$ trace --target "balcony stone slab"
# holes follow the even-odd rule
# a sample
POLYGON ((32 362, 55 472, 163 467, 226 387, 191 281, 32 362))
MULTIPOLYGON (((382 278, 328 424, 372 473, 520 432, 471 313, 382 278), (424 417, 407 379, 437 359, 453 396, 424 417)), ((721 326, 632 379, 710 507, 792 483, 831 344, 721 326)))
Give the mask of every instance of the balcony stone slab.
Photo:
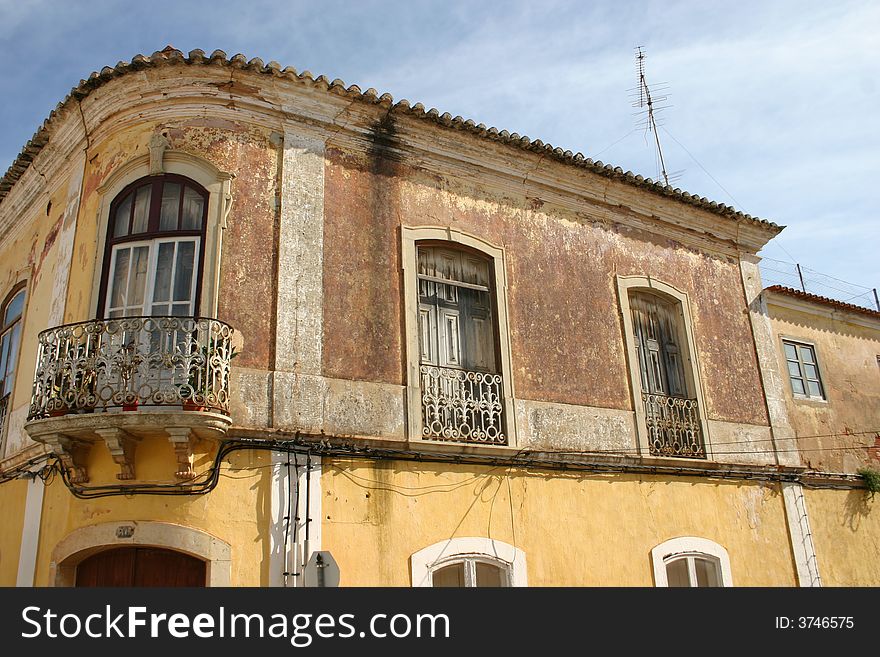
POLYGON ((96 442, 103 441, 120 469, 117 479, 124 480, 135 479, 135 456, 138 443, 144 438, 164 437, 172 444, 177 458, 175 477, 179 480, 193 479, 193 447, 195 440, 223 440, 231 423, 230 417, 219 413, 203 411, 189 411, 160 407, 147 407, 132 411, 89 413, 69 413, 65 415, 30 420, 24 427, 32 440, 50 446, 60 458, 72 483, 83 483, 89 480, 86 463, 89 451, 96 442))

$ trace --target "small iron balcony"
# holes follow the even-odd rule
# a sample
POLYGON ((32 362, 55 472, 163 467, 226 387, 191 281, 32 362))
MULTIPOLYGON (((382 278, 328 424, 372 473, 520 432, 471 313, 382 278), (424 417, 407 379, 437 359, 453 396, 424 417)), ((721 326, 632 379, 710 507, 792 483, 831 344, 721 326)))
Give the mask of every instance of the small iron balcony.
POLYGON ((648 434, 650 455, 691 458, 706 458, 706 454, 701 431, 697 403, 695 399, 681 398, 662 394, 642 392, 642 397, 645 409, 645 418, 648 434))
POLYGON ((484 444, 507 445, 507 437, 503 430, 502 375, 431 365, 420 365, 423 426, 423 439, 484 444))
POLYGON ((29 420, 72 413, 90 412, 118 408, 133 410, 141 406, 176 406, 188 410, 205 410, 228 415, 230 362, 233 357, 232 337, 234 329, 217 319, 180 317, 133 317, 90 321, 52 328, 40 333, 37 363, 29 420))
POLYGON ((171 442, 177 457, 176 479, 193 478, 193 447, 195 439, 222 439, 231 424, 229 413, 230 362, 236 354, 232 342, 234 330, 223 322, 211 318, 153 316, 95 320, 56 327, 40 333, 33 392, 25 429, 33 440, 50 445, 68 470, 73 483, 89 481, 85 458, 93 444, 103 440, 120 469, 119 480, 135 479, 135 452, 137 444, 144 438, 163 437, 171 442))

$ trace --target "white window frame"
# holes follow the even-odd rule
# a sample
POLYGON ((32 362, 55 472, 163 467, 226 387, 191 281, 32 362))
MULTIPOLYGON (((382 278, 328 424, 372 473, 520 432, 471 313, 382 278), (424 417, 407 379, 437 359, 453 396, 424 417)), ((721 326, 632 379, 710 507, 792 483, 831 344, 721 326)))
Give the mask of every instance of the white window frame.
POLYGON ((411 581, 413 587, 431 587, 433 584, 432 573, 439 569, 456 563, 465 562, 465 584, 468 586, 468 572, 471 571, 471 582, 475 584, 475 564, 479 561, 501 568, 507 578, 507 587, 528 587, 526 555, 522 550, 502 541, 480 537, 459 537, 438 542, 420 550, 411 556, 411 581))
MULTIPOLYGON (((22 293, 24 297, 22 309, 17 322, 13 323, 10 327, 16 323, 20 324, 16 357, 13 367, 13 377, 11 389, 4 392, 3 396, 8 396, 4 419, 0 426, 0 459, 5 458, 8 447, 7 440, 12 412, 15 407, 15 394, 17 387, 16 382, 21 372, 20 367, 22 360, 22 346, 25 336, 25 324, 30 296, 30 276, 28 278, 12 286, 6 296, 0 299, 0 327, 3 327, 4 314, 10 303, 22 293)), ((4 377, 6 372, 1 373, 4 377)), ((7 372, 9 364, 7 361, 7 372)))
POLYGON ((728 552, 724 547, 715 542, 704 538, 687 536, 670 539, 660 544, 651 550, 651 554, 655 583, 655 587, 668 587, 667 564, 678 559, 689 559, 689 572, 695 582, 695 573, 691 572, 693 567, 693 557, 714 561, 719 567, 721 587, 733 587, 733 581, 728 552))
MULTIPOLYGON (((222 171, 206 160, 183 152, 168 150, 162 156, 162 173, 181 175, 201 185, 208 193, 208 202, 204 240, 199 246, 205 255, 202 266, 199 316, 216 318, 219 305, 219 282, 223 232, 232 203, 231 183, 235 175, 222 171)), ((92 282, 91 305, 93 316, 98 317, 103 301, 100 297, 100 291, 111 206, 114 199, 130 184, 155 173, 151 168, 150 155, 142 155, 127 162, 115 170, 97 191, 101 196, 96 238, 96 264, 92 282)), ((198 282, 198 271, 193 279, 198 282)))
POLYGON ((805 401, 827 403, 828 399, 828 395, 825 383, 826 378, 822 366, 819 361, 819 354, 815 343, 806 340, 785 336, 781 336, 782 349, 781 353, 783 366, 783 370, 789 381, 789 388, 794 399, 798 401, 805 401), (808 380, 804 371, 800 378, 804 381, 805 387, 805 393, 803 394, 796 392, 792 383, 792 376, 788 368, 788 358, 785 352, 785 344, 789 344, 795 347, 798 358, 799 367, 803 365, 798 352, 798 347, 808 347, 812 352, 814 362, 818 375, 818 382, 820 387, 821 395, 817 396, 809 394, 808 380))
MULTIPOLYGON (((515 447, 517 442, 511 350, 508 324, 507 297, 506 258, 504 249, 493 245, 475 236, 445 227, 416 227, 402 226, 402 266, 404 281, 404 317, 406 340, 406 388, 408 419, 407 423, 408 439, 422 441, 422 412, 421 403, 419 314, 417 242, 428 241, 447 242, 452 249, 458 244, 476 250, 490 258, 493 272, 493 290, 497 318, 496 333, 500 349, 500 360, 498 370, 502 377, 503 385, 504 424, 508 440, 506 446, 484 445, 479 446, 493 449, 515 447)), ((461 445, 476 446, 476 443, 447 443, 437 440, 424 441, 424 445, 441 446, 455 445, 459 449, 461 445)))
MULTIPOLYGON (((104 315, 109 318, 112 311, 110 304, 112 296, 113 281, 118 251, 128 248, 133 249, 145 246, 149 248, 148 257, 148 266, 141 315, 148 316, 153 315, 151 306, 165 304, 169 306, 184 303, 181 301, 154 302, 152 298, 154 294, 158 263, 159 245, 167 243, 175 243, 175 256, 180 243, 191 242, 195 243, 192 278, 190 289, 189 307, 188 316, 194 316, 195 312, 196 287, 199 275, 199 266, 201 251, 201 238, 197 236, 187 236, 179 237, 167 236, 152 239, 127 242, 123 242, 114 246, 111 254, 108 273, 107 290, 107 298, 104 304, 104 315)), ((175 257, 172 263, 170 294, 173 298, 174 278, 177 262, 175 257)), ((173 315, 173 309, 170 310, 166 315, 173 315)), ((127 278, 126 283, 131 280, 127 278)))
MULTIPOLYGON (((697 403, 697 409, 702 437, 707 460, 712 460, 711 438, 706 413, 706 407, 692 324, 692 311, 688 295, 671 285, 646 276, 616 276, 621 317, 623 327, 632 401, 636 419, 637 443, 640 453, 646 456, 650 456, 649 436, 646 422, 644 405, 642 401, 641 374, 639 361, 634 342, 634 330, 629 295, 633 293, 643 292, 652 293, 666 298, 676 304, 686 346, 679 347, 683 360, 682 364, 689 392, 692 390, 697 403)), ((664 460, 678 458, 673 456, 662 456, 664 460)))

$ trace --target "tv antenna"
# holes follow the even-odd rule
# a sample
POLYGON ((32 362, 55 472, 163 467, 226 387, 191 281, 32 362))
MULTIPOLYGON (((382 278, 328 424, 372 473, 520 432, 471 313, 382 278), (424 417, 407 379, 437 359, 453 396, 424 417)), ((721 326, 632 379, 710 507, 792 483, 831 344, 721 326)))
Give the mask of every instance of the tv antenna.
MULTIPOLYGON (((636 54, 638 77, 637 99, 632 104, 641 110, 639 114, 645 113, 645 118, 639 123, 638 127, 644 126, 646 134, 653 133, 656 150, 658 168, 666 185, 670 185, 670 177, 667 173, 658 131, 657 114, 668 106, 663 105, 669 96, 663 95, 656 95, 652 97, 652 93, 645 76, 645 60, 646 56, 640 45, 636 54)), ((659 87, 662 92, 667 87, 659 87)))

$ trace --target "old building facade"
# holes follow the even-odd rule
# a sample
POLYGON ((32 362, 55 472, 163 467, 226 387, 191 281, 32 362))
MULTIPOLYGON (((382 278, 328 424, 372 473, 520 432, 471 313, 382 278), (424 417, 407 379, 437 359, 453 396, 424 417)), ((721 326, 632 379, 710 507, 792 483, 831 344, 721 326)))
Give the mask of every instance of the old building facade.
MULTIPOLYGON (((93 74, 61 102, 0 183, 0 296, 3 300, 2 504, 8 519, 0 540, 0 583, 30 586, 122 583, 303 586, 304 565, 317 550, 331 553, 344 585, 696 585, 809 586, 821 583, 826 562, 836 584, 877 585, 877 516, 851 463, 809 461, 779 344, 780 321, 762 292, 756 254, 780 227, 543 143, 271 63, 169 48, 93 74), (820 543, 849 519, 856 499, 863 510, 849 533, 850 555, 820 543), (854 553, 872 562, 850 568, 854 553)), ((877 391, 865 393, 876 411, 877 391)))

